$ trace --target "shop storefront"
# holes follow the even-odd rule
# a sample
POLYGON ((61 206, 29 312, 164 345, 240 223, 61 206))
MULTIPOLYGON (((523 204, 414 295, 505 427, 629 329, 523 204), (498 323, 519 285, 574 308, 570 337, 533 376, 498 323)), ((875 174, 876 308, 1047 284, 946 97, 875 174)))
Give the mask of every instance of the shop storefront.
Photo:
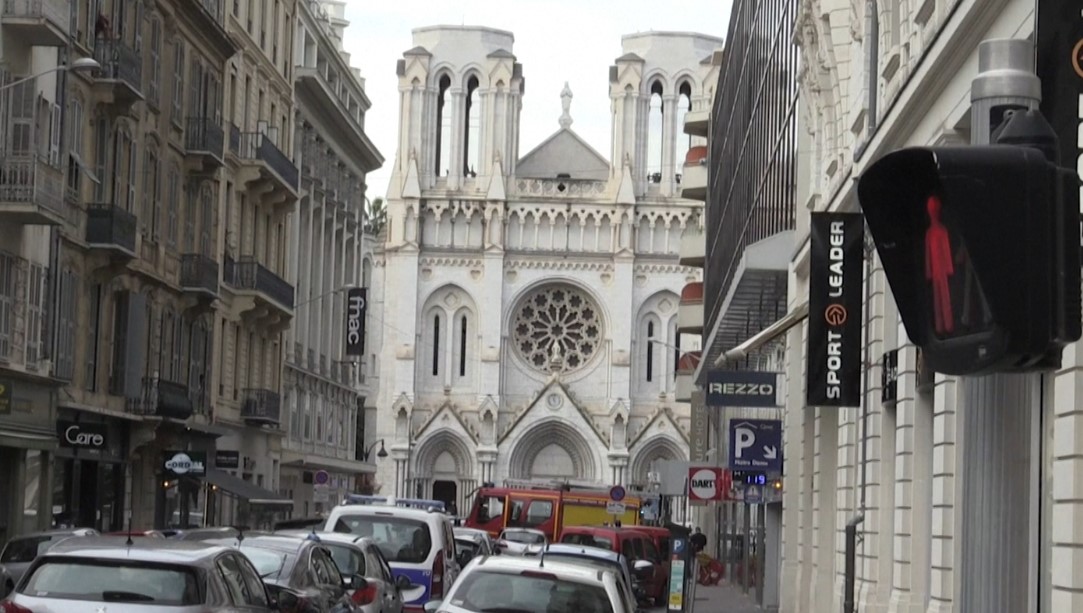
POLYGON ((90 527, 105 533, 125 529, 128 435, 129 421, 95 413, 60 407, 55 429, 59 447, 54 464, 52 499, 53 525, 60 527, 90 527))
POLYGON ((15 535, 48 528, 51 523, 51 471, 52 457, 57 445, 54 422, 55 387, 0 368, 0 544, 15 535))

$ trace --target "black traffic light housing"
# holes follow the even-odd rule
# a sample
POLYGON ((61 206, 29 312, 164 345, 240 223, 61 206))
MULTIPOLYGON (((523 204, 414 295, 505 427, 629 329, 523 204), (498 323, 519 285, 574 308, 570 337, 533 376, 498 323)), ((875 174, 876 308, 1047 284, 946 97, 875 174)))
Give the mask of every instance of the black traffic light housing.
POLYGON ((1059 366, 1062 346, 1081 337, 1079 180, 1075 174, 1052 163, 1057 139, 1038 111, 1016 113, 996 132, 999 144, 987 146, 910 148, 889 153, 869 167, 858 182, 858 198, 910 339, 922 348, 931 369, 953 375, 1043 370, 1059 366))

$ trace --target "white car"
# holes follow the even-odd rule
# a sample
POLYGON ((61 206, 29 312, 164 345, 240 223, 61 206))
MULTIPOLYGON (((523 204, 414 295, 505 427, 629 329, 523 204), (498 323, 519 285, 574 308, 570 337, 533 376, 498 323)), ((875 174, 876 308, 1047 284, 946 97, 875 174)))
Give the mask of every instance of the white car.
POLYGON ((547 538, 544 532, 535 529, 523 528, 507 528, 500 535, 496 542, 497 548, 503 553, 514 555, 533 555, 543 550, 547 544, 547 538))
POLYGON ((616 573, 548 558, 543 553, 536 556, 513 557, 503 556, 477 558, 469 564, 443 600, 427 602, 424 608, 426 613, 480 613, 490 611, 514 611, 518 613, 547 613, 551 611, 573 611, 577 613, 636 613, 635 603, 627 600, 627 591, 620 586, 616 573))

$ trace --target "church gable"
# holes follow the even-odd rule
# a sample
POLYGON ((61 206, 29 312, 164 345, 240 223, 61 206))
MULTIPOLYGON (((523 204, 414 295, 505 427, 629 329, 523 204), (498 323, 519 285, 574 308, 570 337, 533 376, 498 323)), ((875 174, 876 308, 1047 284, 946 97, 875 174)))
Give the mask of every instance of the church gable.
POLYGON ((500 435, 498 442, 502 443, 518 431, 527 430, 536 423, 557 417, 585 435, 589 432, 593 433, 597 440, 608 447, 609 438, 572 396, 561 382, 553 380, 540 391, 531 403, 518 413, 514 417, 500 435))
POLYGON ((632 449, 649 434, 662 433, 669 431, 676 433, 686 446, 689 442, 688 433, 683 429, 674 417, 671 410, 667 408, 658 408, 644 426, 632 434, 629 438, 627 448, 632 449))
POLYGON ((477 444, 479 434, 476 427, 463 418, 450 402, 445 402, 423 423, 416 433, 416 438, 421 439, 430 431, 450 428, 477 444))
POLYGON ((569 128, 562 128, 518 161, 516 167, 516 176, 520 178, 556 178, 562 174, 574 179, 607 180, 610 173, 609 162, 573 131, 569 128))

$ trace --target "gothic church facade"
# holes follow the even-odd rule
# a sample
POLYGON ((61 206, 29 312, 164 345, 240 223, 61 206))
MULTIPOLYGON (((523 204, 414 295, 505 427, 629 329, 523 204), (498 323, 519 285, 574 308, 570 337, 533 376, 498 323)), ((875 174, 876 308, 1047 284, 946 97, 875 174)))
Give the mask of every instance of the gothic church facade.
POLYGON ((709 59, 722 40, 690 33, 649 32, 622 37, 623 50, 609 71, 613 142, 608 160, 575 133, 570 112, 571 92, 566 84, 558 131, 521 157, 519 130, 525 71, 513 52, 513 33, 482 27, 436 26, 413 30, 414 45, 397 64, 400 96, 399 142, 387 196, 388 221, 374 259, 369 323, 375 330, 379 385, 374 441, 383 439, 390 456, 378 461, 379 494, 444 499, 464 510, 472 491, 483 482, 523 479, 646 486, 654 461, 687 458, 690 406, 676 400, 675 371, 682 351, 696 350, 678 333, 677 314, 682 286, 700 279, 700 271, 677 262, 682 235, 701 230, 702 202, 680 198, 680 173, 688 150, 703 143, 682 133, 683 113, 708 108, 718 76, 709 59))

